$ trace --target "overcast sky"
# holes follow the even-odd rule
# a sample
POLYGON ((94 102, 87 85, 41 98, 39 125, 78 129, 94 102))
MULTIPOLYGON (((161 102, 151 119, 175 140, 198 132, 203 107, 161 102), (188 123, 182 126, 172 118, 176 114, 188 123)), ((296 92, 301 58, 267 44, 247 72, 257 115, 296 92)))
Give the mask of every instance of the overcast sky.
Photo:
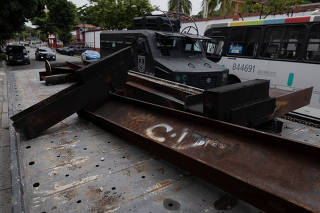
MULTIPOLYGON (((151 5, 155 5, 159 6, 161 10, 167 11, 168 9, 167 4, 168 6, 168 0, 149 0, 151 3, 151 5)), ((192 4, 192 15, 196 15, 201 9, 201 4, 202 0, 191 0, 192 4)), ((77 6, 81 6, 89 2, 86 0, 69 0, 71 1, 77 5, 77 6)))

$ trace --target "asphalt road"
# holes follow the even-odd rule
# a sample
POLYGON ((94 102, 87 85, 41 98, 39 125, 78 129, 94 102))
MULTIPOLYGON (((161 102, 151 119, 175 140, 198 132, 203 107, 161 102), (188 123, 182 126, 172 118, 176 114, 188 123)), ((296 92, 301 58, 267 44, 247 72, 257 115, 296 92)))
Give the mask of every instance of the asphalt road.
MULTIPOLYGON (((30 69, 36 69, 45 68, 44 65, 44 61, 36 61, 35 58, 35 48, 28 48, 27 46, 27 50, 29 50, 30 61, 30 65, 7 65, 6 68, 7 71, 12 71, 30 69)), ((56 62, 75 61, 80 61, 80 56, 68 56, 57 53, 56 56, 56 61, 52 61, 53 63, 56 62)))

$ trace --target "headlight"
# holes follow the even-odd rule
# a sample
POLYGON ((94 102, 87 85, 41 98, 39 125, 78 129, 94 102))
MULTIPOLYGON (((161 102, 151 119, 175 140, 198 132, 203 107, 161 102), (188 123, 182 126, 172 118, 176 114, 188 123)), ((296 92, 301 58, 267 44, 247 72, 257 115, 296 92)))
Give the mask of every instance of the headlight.
POLYGON ((28 55, 24 55, 24 58, 28 58, 28 55))

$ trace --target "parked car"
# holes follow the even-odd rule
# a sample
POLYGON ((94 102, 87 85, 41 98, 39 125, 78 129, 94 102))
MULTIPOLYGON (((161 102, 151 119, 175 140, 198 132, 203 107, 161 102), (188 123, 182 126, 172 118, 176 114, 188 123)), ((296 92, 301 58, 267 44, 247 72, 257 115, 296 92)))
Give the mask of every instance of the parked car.
POLYGON ((74 49, 73 47, 64 47, 59 50, 60 52, 59 51, 60 54, 69 55, 71 56, 75 54, 74 49))
POLYGON ((65 47, 60 47, 62 48, 58 48, 57 47, 56 52, 61 53, 62 53, 62 52, 64 48, 65 47))
POLYGON ((100 53, 94 50, 88 50, 84 51, 81 55, 81 60, 84 62, 90 63, 91 62, 100 60, 100 53))
POLYGON ((25 47, 21 45, 9 45, 6 47, 6 51, 7 59, 6 57, 7 64, 30 64, 30 58, 28 53, 29 53, 25 47))
POLYGON ((55 62, 56 58, 56 53, 52 51, 52 49, 48 47, 40 47, 36 49, 35 55, 35 59, 38 60, 54 60, 55 62))

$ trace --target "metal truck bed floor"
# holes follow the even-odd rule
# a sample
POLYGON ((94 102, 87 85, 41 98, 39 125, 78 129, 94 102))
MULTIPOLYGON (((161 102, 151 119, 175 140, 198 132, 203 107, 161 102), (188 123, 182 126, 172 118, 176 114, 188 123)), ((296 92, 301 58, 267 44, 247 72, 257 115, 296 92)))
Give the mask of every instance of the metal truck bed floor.
MULTIPOLYGON (((164 161, 142 150, 138 147, 130 143, 130 139, 125 140, 107 132, 84 120, 79 119, 76 114, 43 133, 40 137, 26 141, 11 129, 11 139, 17 139, 11 141, 11 152, 12 158, 17 160, 16 165, 13 161, 13 197, 15 205, 15 212, 57 212, 168 212, 172 210, 176 212, 223 212, 223 210, 230 210, 227 212, 262 212, 242 201, 232 199, 224 192, 214 186, 194 177, 164 161), (17 145, 17 155, 15 155, 15 145, 17 145), (19 178, 21 178, 21 188, 19 184, 19 178)), ((10 116, 14 114, 68 86, 69 85, 46 86, 38 81, 38 70, 28 70, 8 73, 8 80, 10 104, 10 116)))
MULTIPOLYGON (((140 212, 177 212, 225 212, 262 212, 242 201, 232 199, 224 192, 214 186, 194 177, 164 161, 148 153, 131 143, 130 138, 124 139, 110 133, 84 120, 79 119, 76 114, 43 133, 40 137, 27 141, 23 139, 11 129, 12 139, 16 135, 16 140, 11 141, 12 159, 15 158, 15 144, 18 148, 17 159, 18 164, 13 170, 15 208, 16 212, 20 212, 20 207, 27 212, 140 212), (21 178, 21 189, 19 185, 19 174, 21 178), (20 197, 22 201, 19 207, 19 201, 20 197)), ((10 108, 10 116, 53 94, 69 85, 46 86, 38 80, 38 70, 28 70, 8 73, 10 108)), ((300 140, 308 140, 312 143, 319 144, 319 129, 303 127, 302 125, 288 122, 283 135, 296 138, 298 134, 300 140)))

